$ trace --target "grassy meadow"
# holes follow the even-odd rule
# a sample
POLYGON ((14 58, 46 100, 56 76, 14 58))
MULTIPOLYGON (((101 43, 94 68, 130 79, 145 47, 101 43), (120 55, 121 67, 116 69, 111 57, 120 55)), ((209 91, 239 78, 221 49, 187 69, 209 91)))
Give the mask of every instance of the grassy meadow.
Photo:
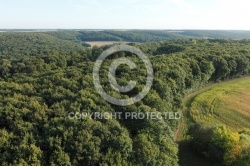
POLYGON ((231 130, 239 131, 245 128, 250 128, 250 104, 249 106, 250 100, 250 76, 226 82, 214 87, 196 96, 191 104, 190 110, 190 114, 193 120, 198 123, 204 123, 210 125, 224 125, 228 126, 231 130))

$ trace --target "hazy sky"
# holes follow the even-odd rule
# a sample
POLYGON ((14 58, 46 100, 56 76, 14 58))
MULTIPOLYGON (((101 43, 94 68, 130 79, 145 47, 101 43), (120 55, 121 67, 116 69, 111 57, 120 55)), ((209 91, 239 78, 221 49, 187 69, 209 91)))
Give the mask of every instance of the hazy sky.
POLYGON ((91 29, 241 29, 250 30, 250 0, 164 0, 0 0, 0 28, 53 28, 68 28, 91 29))

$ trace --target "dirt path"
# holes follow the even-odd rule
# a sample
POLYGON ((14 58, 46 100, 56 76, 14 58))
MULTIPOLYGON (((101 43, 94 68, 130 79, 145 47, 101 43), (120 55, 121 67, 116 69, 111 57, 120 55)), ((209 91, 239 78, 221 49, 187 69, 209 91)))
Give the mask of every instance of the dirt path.
POLYGON ((182 118, 178 128, 175 133, 174 138, 175 141, 178 142, 182 141, 186 130, 187 130, 187 123, 189 119, 188 118, 188 110, 192 102, 195 98, 195 97, 204 92, 211 89, 221 83, 217 83, 213 84, 210 84, 206 86, 201 88, 196 91, 190 93, 185 97, 184 97, 182 101, 183 104, 183 108, 179 111, 182 113, 182 118))

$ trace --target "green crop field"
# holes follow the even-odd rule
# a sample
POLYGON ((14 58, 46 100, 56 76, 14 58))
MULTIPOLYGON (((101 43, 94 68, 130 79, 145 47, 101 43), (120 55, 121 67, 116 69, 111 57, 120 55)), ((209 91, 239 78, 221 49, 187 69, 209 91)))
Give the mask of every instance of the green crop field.
POLYGON ((190 110, 190 114, 194 121, 198 123, 205 123, 209 125, 225 125, 234 130, 239 131, 245 128, 250 128, 250 104, 249 106, 250 100, 250 77, 243 77, 245 78, 238 79, 221 84, 210 89, 196 96, 194 100, 191 104, 190 110))

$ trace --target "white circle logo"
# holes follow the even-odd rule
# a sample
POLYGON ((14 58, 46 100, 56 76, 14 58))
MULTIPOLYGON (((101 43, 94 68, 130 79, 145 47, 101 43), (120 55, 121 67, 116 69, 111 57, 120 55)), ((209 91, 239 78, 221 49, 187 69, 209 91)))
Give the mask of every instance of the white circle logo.
MULTIPOLYGON (((144 98, 149 91, 152 85, 153 81, 153 69, 151 64, 149 60, 143 52, 137 48, 130 46, 122 44, 123 45, 117 45, 110 48, 104 51, 98 58, 95 63, 93 70, 93 78, 94 84, 96 89, 103 99, 113 104, 121 106, 125 106, 133 104, 139 101, 144 98), (147 71, 147 77, 146 84, 142 91, 140 93, 133 97, 126 99, 118 99, 111 96, 105 92, 100 83, 99 72, 102 64, 105 59, 110 55, 117 52, 121 52, 122 51, 129 52, 138 56, 144 63, 146 67, 147 71)), ((129 59, 125 58, 119 58, 112 62, 112 63, 109 68, 109 72, 108 76, 111 87, 115 90, 119 92, 128 92, 132 90, 136 85, 136 82, 130 80, 127 86, 119 86, 115 78, 115 75, 117 67, 122 64, 126 64, 127 65, 132 69, 136 68, 136 64, 129 59)))

